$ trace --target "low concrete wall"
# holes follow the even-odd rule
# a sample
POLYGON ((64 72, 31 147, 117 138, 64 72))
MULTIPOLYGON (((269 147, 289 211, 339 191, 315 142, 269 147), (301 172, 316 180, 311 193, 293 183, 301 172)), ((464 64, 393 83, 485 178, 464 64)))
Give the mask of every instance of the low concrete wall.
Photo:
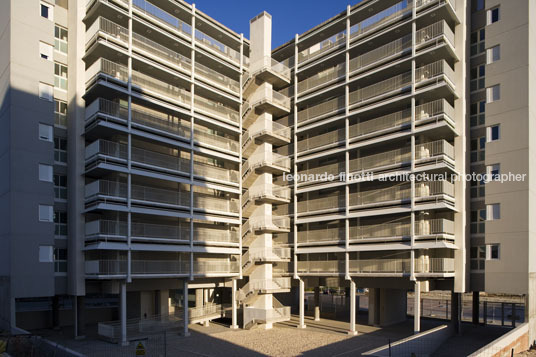
POLYGON ((364 353, 362 355, 382 357, 390 355, 400 357, 425 356, 430 356, 442 344, 454 334, 454 329, 449 325, 442 325, 437 327, 406 338, 392 343, 389 352, 389 344, 364 353))
POLYGON ((515 353, 519 353, 529 349, 529 323, 523 323, 509 332, 488 344, 472 354, 468 357, 507 357, 511 356, 511 351, 513 348, 515 353))

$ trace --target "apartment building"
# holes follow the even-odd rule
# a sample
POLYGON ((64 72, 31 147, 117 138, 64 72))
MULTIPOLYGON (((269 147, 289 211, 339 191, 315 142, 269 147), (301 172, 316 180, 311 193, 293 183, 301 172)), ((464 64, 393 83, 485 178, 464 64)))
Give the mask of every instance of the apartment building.
MULTIPOLYGON (((369 288, 369 324, 388 325, 406 319, 407 292, 413 290, 417 317, 421 291, 452 290, 453 321, 460 321, 460 293, 473 291, 475 304, 480 292, 525 294, 526 316, 532 322, 533 250, 530 214, 533 180, 498 182, 501 173, 529 174, 532 131, 529 102, 532 91, 531 14, 536 14, 529 1, 457 0, 364 0, 272 51, 270 14, 262 13, 251 20, 249 41, 182 0, 69 0, 43 1, 20 0, 2 2, 1 119, 2 211, 0 274, 0 320, 4 326, 33 327, 75 325, 75 336, 83 337, 85 324, 118 320, 116 338, 127 344, 127 320, 157 318, 163 323, 204 322, 227 315, 233 328, 265 327, 290 319, 289 294, 298 296, 299 327, 305 327, 304 289, 314 287, 317 304, 320 286, 345 286, 353 297, 357 288, 369 288), (473 172, 491 174, 491 181, 455 179, 473 172)), ((356 299, 350 299, 350 335, 355 333, 356 299)), ((414 331, 420 331, 420 318, 414 319, 414 331)))

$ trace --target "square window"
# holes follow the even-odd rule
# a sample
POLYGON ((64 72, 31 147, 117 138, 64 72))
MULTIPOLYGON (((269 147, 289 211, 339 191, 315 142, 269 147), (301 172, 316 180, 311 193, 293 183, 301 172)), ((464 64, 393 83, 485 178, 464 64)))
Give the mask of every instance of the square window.
POLYGON ((499 140, 500 136, 500 125, 495 125, 487 128, 487 142, 495 141, 499 140))
POLYGON ((53 167, 50 165, 43 164, 39 164, 39 180, 42 181, 48 182, 52 182, 53 172, 53 167))
POLYGON ((498 244, 489 244, 491 245, 487 245, 487 260, 496 260, 500 259, 500 245, 498 244))
POLYGON ((50 125, 39 123, 39 138, 40 140, 52 142, 53 140, 53 127, 50 125))
POLYGON ((47 60, 52 61, 53 57, 52 58, 53 50, 53 46, 45 43, 44 42, 40 42, 39 44, 40 58, 47 60))
POLYGON ((498 84, 487 88, 487 103, 489 103, 500 100, 500 85, 498 84))
POLYGON ((487 208, 487 220, 496 220, 500 219, 500 204, 496 203, 497 204, 488 204, 486 208, 487 208))
POLYGON ((50 20, 53 21, 53 12, 54 8, 53 5, 44 2, 40 2, 40 16, 42 17, 50 20))
POLYGON ((491 164, 493 165, 488 165, 486 168, 486 172, 489 177, 490 181, 498 180, 498 175, 500 175, 500 164, 491 164))
POLYGON ((487 56, 486 54, 487 60, 487 64, 490 64, 500 60, 500 45, 498 45, 487 49, 487 56))
POLYGON ((487 24, 489 25, 499 21, 500 14, 499 7, 498 7, 488 10, 487 15, 487 24))
POLYGON ((39 246, 39 262, 53 262, 53 246, 39 246))
POLYGON ((39 98, 44 100, 52 102, 53 100, 53 86, 51 85, 40 82, 39 85, 39 98))
POLYGON ((47 205, 39 205, 39 221, 44 222, 53 222, 53 206, 47 205))

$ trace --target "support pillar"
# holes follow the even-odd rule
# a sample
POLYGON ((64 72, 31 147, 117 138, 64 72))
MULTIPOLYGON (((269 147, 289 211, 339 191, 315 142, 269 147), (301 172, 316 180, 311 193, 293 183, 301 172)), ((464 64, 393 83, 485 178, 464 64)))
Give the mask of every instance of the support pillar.
POLYGON ((52 300, 52 327, 55 331, 60 329, 60 320, 59 322, 60 317, 59 304, 59 296, 55 295, 52 300))
POLYGON ((232 302, 232 322, 231 329, 238 329, 237 320, 237 298, 236 294, 237 290, 237 281, 236 279, 232 279, 232 292, 231 296, 232 302))
POLYGON ((304 313, 305 313, 304 309, 305 299, 304 292, 305 286, 304 281, 300 279, 299 282, 299 300, 300 298, 299 305, 299 323, 298 328, 305 328, 306 326, 304 322, 304 313))
POLYGON ((451 302, 451 320, 454 327, 455 332, 459 334, 461 333, 461 294, 453 291, 451 297, 452 295, 451 302))
POLYGON ((204 295, 203 289, 197 288, 199 289, 195 289, 195 307, 203 307, 204 295))
POLYGON ((380 322, 380 288, 369 288, 368 299, 368 324, 374 326, 379 326, 380 322))
POLYGON ((121 336, 121 345, 126 346, 129 344, 127 336, 127 328, 126 324, 127 318, 127 301, 126 284, 124 281, 120 283, 120 314, 121 336))
POLYGON ((420 332, 421 328, 420 320, 421 316, 421 287, 419 282, 415 280, 414 289, 414 333, 416 334, 420 332))
MULTIPOLYGON (((207 306, 209 301, 209 299, 210 289, 203 289, 203 306, 207 306)), ((209 327, 210 323, 209 320, 205 320, 203 324, 205 327, 209 327)))
POLYGON ((515 328, 516 324, 516 304, 514 303, 512 303, 511 312, 511 317, 512 327, 515 328))
POLYGON ((188 299, 189 294, 188 291, 188 280, 184 278, 183 285, 183 295, 184 293, 183 302, 183 309, 184 317, 183 315, 184 325, 184 336, 186 337, 190 335, 189 332, 188 326, 189 322, 188 299))
POLYGON ((318 286, 314 288, 314 321, 320 321, 320 309, 319 305, 320 301, 320 286, 319 288, 318 286))
POLYGON ((74 339, 84 339, 85 337, 85 297, 83 296, 77 296, 76 302, 77 306, 77 311, 76 309, 77 316, 76 320, 77 324, 77 334, 74 339))
POLYGON ((350 300, 350 327, 348 333, 350 335, 357 335, 357 331, 355 326, 356 324, 356 286, 355 281, 351 280, 350 281, 349 295, 348 297, 350 300))
POLYGON ((480 296, 480 292, 478 291, 473 291, 472 308, 472 323, 478 326, 479 322, 480 308, 479 310, 480 302, 479 298, 480 296))

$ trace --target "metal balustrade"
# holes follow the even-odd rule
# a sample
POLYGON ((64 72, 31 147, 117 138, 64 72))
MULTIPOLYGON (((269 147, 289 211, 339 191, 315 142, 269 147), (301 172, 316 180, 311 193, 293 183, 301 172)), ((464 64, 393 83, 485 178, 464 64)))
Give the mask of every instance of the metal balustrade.
POLYGON ((416 46, 428 43, 429 41, 436 40, 441 37, 444 36, 451 45, 454 45, 454 34, 444 19, 433 24, 427 26, 421 29, 416 32, 416 46))
POLYGON ((430 258, 425 256, 415 259, 415 273, 455 273, 455 265, 454 258, 438 258, 434 257, 430 258))
POLYGON ((103 17, 99 16, 91 25, 86 32, 86 46, 96 37, 98 32, 104 33, 110 37, 123 42, 126 44, 128 43, 128 29, 113 22, 103 17))
MULTIPOLYGON (((352 260, 349 261, 349 273, 384 273, 407 274, 411 273, 411 259, 407 258, 402 258, 400 259, 374 259, 352 260)), ((424 257, 415 259, 415 273, 450 273, 454 272, 454 258, 433 258, 424 257)))
POLYGON ((298 93, 300 94, 311 89, 318 87, 328 82, 338 78, 344 77, 345 73, 345 63, 342 63, 327 69, 299 82, 298 85, 298 93))
POLYGON ((350 240, 359 240, 373 238, 407 237, 411 235, 411 226, 410 222, 391 222, 385 223, 372 225, 368 225, 350 226, 349 237, 350 240))
POLYGON ((228 181, 234 183, 238 183, 239 178, 239 174, 237 170, 222 168, 212 165, 200 162, 194 162, 194 175, 203 178, 207 178, 216 179, 224 181, 228 181))
POLYGON ((194 98, 194 107, 197 112, 200 109, 211 114, 231 121, 237 123, 239 122, 239 114, 236 110, 226 106, 221 103, 215 102, 203 97, 196 95, 194 98))
POLYGON ((453 121, 455 117, 454 108, 450 105, 448 101, 444 99, 439 99, 434 101, 423 104, 415 107, 415 118, 416 122, 420 121, 424 121, 431 118, 442 114, 452 121, 453 121))
POLYGON ((456 1, 454 0, 416 0, 416 5, 417 9, 418 9, 422 7, 436 3, 439 5, 444 4, 442 3, 450 4, 454 10, 455 8, 456 10, 456 1))
POLYGON ((298 53, 298 63, 300 64, 304 62, 313 58, 317 57, 322 54, 333 48, 334 48, 346 42, 346 30, 334 35, 329 38, 310 47, 298 53))
MULTIPOLYGON (((137 275, 154 274, 190 274, 190 264, 189 259, 184 261, 178 260, 131 260, 131 274, 137 275)), ((86 275, 125 275, 127 272, 128 260, 89 260, 85 262, 85 269, 86 275)))
POLYGON ((309 137, 305 139, 298 141, 298 152, 302 152, 305 151, 310 150, 334 143, 345 140, 345 132, 344 128, 336 130, 326 133, 309 137))
POLYGON ((345 207, 345 199, 344 195, 338 195, 336 196, 324 197, 320 197, 312 199, 307 199, 303 201, 298 202, 297 209, 298 213, 303 213, 329 209, 336 209, 345 207))
POLYGON ((269 119, 257 119, 253 125, 245 132, 242 135, 242 146, 244 147, 249 144, 249 142, 258 136, 266 134, 279 137, 285 140, 290 141, 291 137, 291 128, 278 123, 273 121, 269 119))
POLYGON ((352 72, 366 67, 374 63, 376 63, 393 56, 401 54, 407 50, 411 49, 412 43, 412 35, 410 34, 398 39, 376 48, 375 49, 358 56, 349 60, 349 71, 352 72))
POLYGON ((235 261, 219 260, 221 261, 213 260, 208 260, 206 261, 194 261, 194 274, 202 275, 207 274, 239 274, 239 261, 235 261))
POLYGON ((327 228, 307 230, 298 232, 298 243, 309 243, 313 242, 334 241, 344 241, 345 239, 344 227, 339 227, 331 228, 327 228))
POLYGON ((239 213, 238 199, 228 198, 224 197, 220 198, 206 194, 195 192, 194 195, 194 207, 204 209, 215 210, 225 212, 235 213, 239 213))
POLYGON ((426 82, 433 79, 440 80, 443 75, 452 83, 454 83, 454 72, 452 68, 448 64, 445 60, 441 60, 423 66, 416 69, 415 76, 415 82, 418 84, 422 82, 426 82))
POLYGON ((384 95, 388 93, 400 90, 411 85, 412 82, 411 77, 411 72, 407 72, 381 81, 380 81, 366 87, 350 92, 349 97, 349 104, 351 105, 361 103, 371 99, 377 97, 384 95))
POLYGON ((335 260, 337 261, 297 261, 297 269, 298 273, 322 273, 343 274, 345 271, 345 261, 335 260))
POLYGON ((208 242, 231 243, 239 244, 239 232, 234 230, 226 229, 214 229, 203 227, 194 227, 194 241, 199 242, 208 242))
POLYGON ((133 47, 143 50, 150 54, 151 56, 155 56, 159 58, 174 64, 181 68, 185 71, 191 71, 192 64, 189 58, 177 52, 173 51, 162 45, 154 41, 147 38, 136 33, 132 33, 132 41, 133 47))
POLYGON ((415 222, 415 235, 420 236, 436 235, 443 234, 454 235, 455 229, 455 225, 453 221, 446 219, 429 219, 425 220, 419 220, 415 222))
POLYGON ((435 157, 440 156, 445 156, 453 160, 454 160, 454 146, 445 140, 436 140, 438 141, 429 142, 421 144, 416 145, 415 150, 415 156, 416 160, 424 160, 435 157))
POLYGON ((271 70, 287 80, 290 81, 291 71, 289 67, 285 64, 277 61, 270 56, 265 56, 256 62, 251 63, 250 67, 251 71, 256 71, 254 72, 246 72, 244 78, 243 85, 245 85, 255 74, 267 69, 271 70))
POLYGON ((290 158, 276 153, 270 152, 266 153, 262 152, 252 155, 242 166, 242 175, 245 176, 255 169, 260 167, 267 166, 273 166, 278 167, 286 171, 290 170, 291 163, 290 158))
POLYGON ((235 50, 206 34, 197 29, 195 31, 195 38, 197 42, 209 48, 217 51, 217 52, 230 59, 237 64, 241 63, 240 62, 240 52, 235 50))
POLYGON ((158 21, 162 21, 162 22, 189 37, 191 37, 192 30, 191 26, 178 18, 153 4, 145 0, 133 0, 133 8, 158 21))
POLYGON ((298 114, 298 123, 313 119, 327 114, 332 112, 341 110, 345 108, 345 100, 344 96, 340 96, 306 108, 299 111, 298 114))
POLYGON ((195 128, 194 133, 194 140, 200 143, 212 145, 226 150, 231 151, 236 153, 239 149, 239 145, 238 141, 219 135, 213 134, 207 131, 195 128))
POLYGON ((389 187, 370 190, 350 193, 349 197, 350 201, 350 206, 358 206, 392 201, 405 200, 411 198, 411 187, 410 183, 401 183, 394 186, 389 187))
POLYGON ((415 195, 420 198, 439 195, 446 195, 454 197, 454 184, 447 181, 428 181, 424 182, 415 184, 415 195))
POLYGON ((242 196, 242 205, 244 206, 250 200, 254 200, 259 199, 265 197, 276 197, 281 199, 290 200, 291 196, 291 191, 289 187, 285 186, 280 186, 273 184, 264 184, 262 185, 257 185, 247 190, 242 196))
POLYGON ((350 27, 350 37, 353 38, 363 35, 377 29, 387 23, 391 21, 400 19, 411 14, 412 7, 413 3, 411 0, 404 0, 386 9, 381 11, 350 27))
POLYGON ((257 247, 259 248, 250 247, 244 256, 242 260, 243 266, 246 265, 246 262, 267 261, 272 261, 289 260, 291 257, 291 248, 273 247, 257 247))
POLYGON ((304 169, 299 171, 298 173, 300 176, 304 175, 308 175, 306 183, 316 182, 328 179, 327 175, 331 175, 336 176, 345 171, 345 166, 344 162, 336 162, 336 163, 324 165, 313 168, 304 169))
POLYGON ((195 74, 217 83, 237 93, 240 89, 239 82, 228 77, 196 61, 195 68, 195 74))

